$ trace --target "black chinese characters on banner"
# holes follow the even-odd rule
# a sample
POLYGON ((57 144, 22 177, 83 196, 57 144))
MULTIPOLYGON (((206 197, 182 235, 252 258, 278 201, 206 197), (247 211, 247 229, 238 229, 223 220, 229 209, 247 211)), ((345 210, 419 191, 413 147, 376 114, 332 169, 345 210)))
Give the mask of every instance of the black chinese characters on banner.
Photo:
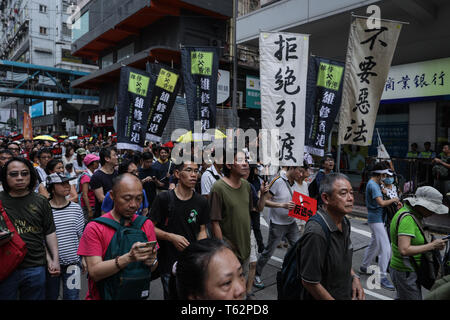
POLYGON ((218 70, 218 48, 214 47, 183 47, 181 50, 182 66, 182 70, 186 95, 186 102, 191 126, 191 130, 194 130, 194 121, 201 120, 202 133, 211 128, 215 128, 216 124, 216 110, 217 92, 218 70))
POLYGON ((178 71, 163 65, 157 64, 150 64, 148 70, 155 79, 155 85, 152 91, 150 111, 148 116, 146 138, 148 141, 160 142, 162 136, 170 115, 178 93, 180 84, 180 76, 178 71))
POLYGON ((150 74, 144 71, 128 67, 122 67, 121 70, 117 112, 117 148, 130 150, 141 151, 144 145, 145 139, 145 133, 147 126, 147 122, 149 111, 151 91, 153 87, 154 81, 150 74))
POLYGON ((319 57, 310 57, 308 71, 308 77, 305 120, 305 152, 319 156, 323 156, 332 127, 340 108, 342 93, 342 80, 344 72, 344 63, 319 57))

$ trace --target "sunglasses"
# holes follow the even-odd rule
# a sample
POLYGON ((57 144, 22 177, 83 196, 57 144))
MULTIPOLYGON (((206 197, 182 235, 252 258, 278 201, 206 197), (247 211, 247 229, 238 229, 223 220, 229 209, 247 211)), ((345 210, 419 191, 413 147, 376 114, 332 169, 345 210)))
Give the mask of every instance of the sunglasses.
POLYGON ((15 178, 13 177, 18 177, 20 175, 23 177, 27 177, 30 173, 31 172, 24 170, 26 171, 20 171, 22 172, 17 171, 13 171, 8 173, 9 176, 15 178))

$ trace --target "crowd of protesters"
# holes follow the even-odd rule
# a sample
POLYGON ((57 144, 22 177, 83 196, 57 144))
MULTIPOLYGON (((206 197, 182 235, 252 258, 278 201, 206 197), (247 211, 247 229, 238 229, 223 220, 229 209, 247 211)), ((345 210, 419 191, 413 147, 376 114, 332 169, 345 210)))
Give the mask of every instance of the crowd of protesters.
MULTIPOLYGON (((133 293, 147 298, 151 281, 161 280, 164 299, 255 299, 253 287, 264 288, 262 277, 264 267, 277 247, 285 240, 293 247, 298 243, 303 253, 298 262, 305 299, 365 299, 360 277, 352 268, 353 251, 350 236, 350 221, 344 216, 352 212, 354 202, 353 189, 348 177, 334 172, 334 157, 329 154, 320 159, 320 169, 312 183, 305 182, 311 173, 311 163, 305 160, 301 166, 283 168, 273 176, 264 176, 261 164, 249 164, 250 153, 246 150, 234 150, 234 160, 227 164, 216 156, 214 162, 198 164, 191 158, 175 164, 171 147, 157 144, 147 144, 142 153, 116 149, 112 137, 105 140, 67 140, 55 143, 47 141, 29 141, 13 142, 6 138, 0 145, 1 186, 0 201, 5 214, 0 217, 0 236, 7 235, 5 218, 11 220, 16 232, 25 243, 27 252, 23 260, 0 279, 0 299, 63 300, 80 300, 80 274, 88 274, 88 291, 85 299, 134 298, 133 293), (287 215, 295 206, 292 199, 295 191, 318 200, 318 218, 306 223, 287 215), (120 291, 131 296, 118 296, 116 279, 120 273, 136 269, 144 275, 139 283, 131 283, 120 291), (135 240, 119 253, 110 248, 116 240, 119 229, 137 228, 135 240), (269 232, 266 244, 263 239, 259 221, 264 207, 269 209, 269 232), (328 228, 323 230, 323 221, 328 228)), ((399 299, 422 299, 420 286, 409 275, 415 272, 404 258, 411 255, 419 262, 421 253, 445 247, 446 240, 429 240, 420 234, 424 216, 448 213, 448 207, 442 205, 443 194, 431 187, 419 188, 415 196, 404 199, 395 182, 396 176, 390 162, 379 162, 372 168, 365 195, 371 239, 358 274, 365 274, 377 255, 383 289, 396 290, 399 299), (399 214, 409 213, 405 219, 400 219, 399 214)), ((432 161, 447 169, 450 152, 447 144, 443 156, 432 161)), ((0 247, 9 244, 11 237, 0 237, 0 247)))

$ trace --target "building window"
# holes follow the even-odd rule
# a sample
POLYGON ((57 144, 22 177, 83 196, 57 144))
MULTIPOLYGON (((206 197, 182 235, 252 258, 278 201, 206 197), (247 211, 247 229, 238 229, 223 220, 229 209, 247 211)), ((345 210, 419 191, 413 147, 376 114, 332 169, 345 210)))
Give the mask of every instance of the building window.
POLYGON ((133 56, 134 52, 134 43, 132 43, 128 45, 124 47, 123 47, 117 51, 117 62, 121 61, 129 57, 133 56))
POLYGON ((104 68, 108 66, 113 64, 113 53, 111 53, 107 55, 103 57, 102 56, 101 63, 102 68, 104 68))
POLYGON ((42 27, 41 25, 40 30, 40 34, 43 35, 47 35, 47 28, 46 27, 42 27))
POLYGON ((62 25, 62 33, 63 35, 71 37, 72 35, 71 29, 69 28, 67 23, 65 22, 63 22, 62 25))
POLYGON ((47 13, 47 6, 43 5, 40 4, 39 7, 39 12, 42 13, 47 13))

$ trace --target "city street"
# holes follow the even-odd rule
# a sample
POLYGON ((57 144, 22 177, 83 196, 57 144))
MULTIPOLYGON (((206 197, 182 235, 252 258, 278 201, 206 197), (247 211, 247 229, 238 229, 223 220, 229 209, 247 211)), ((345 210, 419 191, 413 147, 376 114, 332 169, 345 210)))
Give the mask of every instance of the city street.
MULTIPOLYGON (((261 289, 254 288, 254 292, 257 300, 277 300, 276 277, 276 273, 280 270, 284 256, 288 250, 283 248, 277 249, 271 259, 265 267, 261 278, 265 284, 265 288, 261 289)), ((353 262, 353 269, 358 272, 360 264, 363 258, 365 249, 368 245, 370 241, 370 232, 366 219, 350 216, 349 218, 352 228, 352 232, 351 237, 354 249, 353 262)), ((381 288, 377 288, 375 281, 373 276, 362 275, 361 278, 362 284, 365 290, 366 300, 391 300, 395 299, 395 291, 391 291, 381 288)), ((150 295, 149 300, 162 300, 163 296, 162 287, 159 279, 151 282, 150 295)), ((267 241, 268 231, 268 210, 266 207, 261 218, 261 225, 264 241, 267 241)), ((86 276, 82 275, 80 299, 84 299, 87 288, 87 283, 86 276)), ((427 290, 423 289, 423 294, 427 294, 427 290)))

